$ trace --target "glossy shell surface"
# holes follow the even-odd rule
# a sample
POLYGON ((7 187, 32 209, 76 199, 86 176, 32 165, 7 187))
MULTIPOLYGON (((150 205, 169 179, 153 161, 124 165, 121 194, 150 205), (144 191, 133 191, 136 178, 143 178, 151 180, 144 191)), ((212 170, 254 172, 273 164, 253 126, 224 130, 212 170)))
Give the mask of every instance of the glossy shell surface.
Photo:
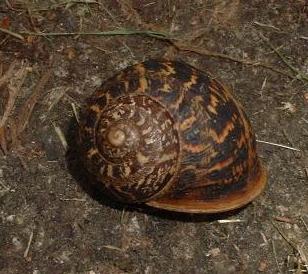
POLYGON ((145 202, 151 206, 174 211, 194 213, 206 213, 226 211, 240 207, 250 202, 261 193, 266 183, 266 172, 257 157, 255 135, 241 105, 235 100, 229 90, 209 75, 183 62, 158 60, 149 60, 127 68, 105 82, 88 100, 82 116, 80 131, 81 146, 86 165, 115 197, 124 202, 145 202))

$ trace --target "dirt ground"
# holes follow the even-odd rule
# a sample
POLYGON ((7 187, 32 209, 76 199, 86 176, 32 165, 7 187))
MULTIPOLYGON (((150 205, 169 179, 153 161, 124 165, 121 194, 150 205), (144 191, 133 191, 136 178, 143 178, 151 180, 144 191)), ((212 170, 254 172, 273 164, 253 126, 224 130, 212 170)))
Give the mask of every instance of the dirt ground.
POLYGON ((177 1, 89 0, 75 1, 1 0, 0 5, 0 235, 0 273, 89 273, 154 273, 307 273, 308 269, 308 72, 308 4, 305 0, 283 1, 266 0, 232 1, 177 1), (80 165, 74 141, 77 126, 76 115, 85 98, 98 88, 103 81, 125 67, 151 57, 183 60, 203 70, 209 71, 231 88, 246 110, 255 130, 258 140, 274 144, 258 143, 259 153, 269 172, 268 186, 261 196, 245 208, 228 214, 199 216, 169 213, 138 206, 125 206, 100 195, 87 185, 87 178, 80 165), (92 32, 115 31, 132 30, 153 31, 152 35, 86 35, 92 32), (79 32, 79 34, 61 36, 57 34, 79 32), (41 37, 41 32, 50 34, 41 37))

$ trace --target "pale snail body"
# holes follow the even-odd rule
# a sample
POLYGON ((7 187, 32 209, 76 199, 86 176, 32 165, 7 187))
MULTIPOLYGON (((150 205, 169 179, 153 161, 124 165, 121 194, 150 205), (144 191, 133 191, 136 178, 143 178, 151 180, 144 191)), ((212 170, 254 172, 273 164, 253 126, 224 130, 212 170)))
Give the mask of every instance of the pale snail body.
POLYGON ((242 108, 227 89, 208 75, 185 63, 173 61, 150 60, 127 68, 105 82, 99 90, 90 97, 84 110, 80 133, 82 152, 87 167, 113 196, 124 202, 133 203, 145 203, 151 206, 174 211, 194 213, 207 213, 220 212, 238 208, 250 202, 262 192, 266 183, 266 173, 257 156, 255 137, 250 124, 242 108))

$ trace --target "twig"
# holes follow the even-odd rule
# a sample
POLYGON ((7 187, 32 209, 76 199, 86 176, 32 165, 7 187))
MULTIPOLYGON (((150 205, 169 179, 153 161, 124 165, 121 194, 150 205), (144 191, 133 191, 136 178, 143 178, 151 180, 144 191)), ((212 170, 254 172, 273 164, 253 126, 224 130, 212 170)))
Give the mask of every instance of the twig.
POLYGON ((61 201, 75 201, 82 202, 86 202, 86 199, 78 198, 60 198, 61 201))
POLYGON ((19 39, 23 41, 25 40, 23 36, 18 33, 16 33, 7 29, 1 28, 0 26, 0 32, 2 32, 14 37, 19 39))
POLYGON ((24 253, 24 258, 27 258, 28 256, 29 251, 33 238, 33 231, 31 231, 28 243, 26 249, 24 253))
POLYGON ((137 35, 144 35, 156 38, 168 40, 171 39, 167 37, 167 34, 160 32, 151 31, 145 30, 146 31, 140 30, 130 30, 125 29, 121 30, 117 30, 101 32, 51 32, 47 33, 39 32, 32 32, 22 31, 18 33, 21 34, 35 36, 42 36, 46 37, 63 36, 116 36, 137 35))
POLYGON ((61 3, 55 4, 58 5, 73 4, 101 4, 97 1, 91 0, 66 0, 68 1, 64 1, 61 3))
POLYGON ((263 91, 266 85, 267 81, 267 77, 265 77, 262 84, 260 91, 261 98, 263 95, 263 91))
POLYGON ((271 142, 264 141, 260 140, 255 140, 259 143, 269 144, 270 145, 279 147, 289 149, 291 150, 300 152, 301 150, 297 148, 295 148, 288 146, 284 145, 271 142))
POLYGON ((75 118, 78 124, 80 124, 79 114, 78 113, 75 103, 71 103, 71 104, 75 118))
POLYGON ((306 178, 307 177, 308 179, 308 167, 305 167, 306 178))
POLYGON ((272 25, 266 24, 260 22, 254 21, 253 24, 254 24, 261 27, 271 28, 279 32, 281 32, 281 30, 279 28, 272 25))
POLYGON ((116 250, 122 252, 124 252, 124 250, 118 247, 110 245, 103 245, 103 247, 107 249, 116 250))
POLYGON ((282 216, 281 216, 274 217, 275 220, 281 222, 292 224, 293 224, 297 223, 293 220, 287 217, 282 216))
POLYGON ((238 223, 245 222, 243 220, 239 219, 224 219, 216 221, 221 224, 230 223, 238 223))
POLYGON ((261 246, 268 245, 268 241, 264 233, 262 232, 260 232, 261 236, 263 240, 263 243, 259 246, 263 245, 261 246))
POLYGON ((63 147, 66 152, 68 148, 68 144, 64 135, 60 127, 59 127, 55 125, 54 124, 54 128, 56 132, 63 147))

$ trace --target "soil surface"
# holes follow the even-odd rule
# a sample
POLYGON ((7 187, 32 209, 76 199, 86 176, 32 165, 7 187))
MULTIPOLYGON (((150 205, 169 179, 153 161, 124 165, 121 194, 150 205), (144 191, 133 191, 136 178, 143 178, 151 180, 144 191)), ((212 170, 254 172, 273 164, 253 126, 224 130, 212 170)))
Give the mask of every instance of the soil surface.
POLYGON ((6 0, 0 2, 0 238, 0 273, 89 273, 224 273, 306 273, 308 269, 308 86, 308 6, 306 0, 282 1, 266 0, 244 1, 174 1, 136 1, 132 0, 64 1, 6 0), (76 154, 75 136, 77 127, 76 117, 85 99, 99 87, 103 81, 125 67, 149 58, 169 58, 184 61, 201 69, 210 72, 232 89, 235 95, 244 106, 256 133, 259 154, 269 173, 268 184, 263 194, 243 209, 224 214, 199 216, 171 213, 140 206, 127 206, 100 195, 95 189, 89 186, 87 177, 76 154), (85 35, 93 32, 124 30, 151 30, 155 35, 85 35), (38 35, 29 33, 82 33, 74 35, 38 35))

